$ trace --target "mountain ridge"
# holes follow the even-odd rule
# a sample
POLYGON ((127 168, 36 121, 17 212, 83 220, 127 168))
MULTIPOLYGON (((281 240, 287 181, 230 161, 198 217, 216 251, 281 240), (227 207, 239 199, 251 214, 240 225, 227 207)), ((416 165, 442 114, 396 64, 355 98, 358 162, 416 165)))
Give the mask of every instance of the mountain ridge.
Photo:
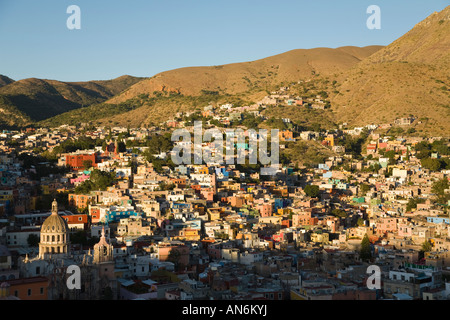
MULTIPOLYGON (((7 113, 10 117, 14 112, 25 116, 16 124, 22 126, 60 114, 78 108, 105 101, 115 95, 118 94, 131 85, 143 79, 142 78, 127 76, 123 76, 109 80, 101 80, 81 82, 66 82, 54 80, 34 78, 30 78, 14 81, 6 76, 1 77, 3 85, 0 85, 0 112, 7 113)), ((16 125, 14 119, 3 117, 0 123, 6 126, 12 126, 16 125)))
POLYGON ((296 49, 265 58, 252 61, 233 63, 215 66, 200 66, 179 68, 159 73, 132 86, 122 94, 114 97, 106 102, 111 103, 120 103, 140 94, 147 94, 152 95, 156 92, 175 92, 187 95, 200 95, 202 90, 215 91, 225 94, 236 94, 250 90, 256 86, 263 89, 270 88, 274 85, 284 82, 295 81, 302 78, 307 78, 316 73, 325 74, 340 73, 383 47, 381 46, 372 46, 362 47, 346 46, 333 49, 333 48, 296 49))

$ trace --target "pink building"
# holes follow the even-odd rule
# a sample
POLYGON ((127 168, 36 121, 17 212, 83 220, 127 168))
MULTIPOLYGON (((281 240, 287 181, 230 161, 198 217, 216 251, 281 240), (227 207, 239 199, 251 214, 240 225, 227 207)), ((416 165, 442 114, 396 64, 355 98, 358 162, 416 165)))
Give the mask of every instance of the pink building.
POLYGON ((77 185, 89 179, 90 177, 90 175, 82 174, 82 175, 76 178, 70 179, 70 183, 76 185, 77 185))
POLYGON ((397 233, 399 237, 412 237, 413 233, 413 227, 405 223, 399 223, 397 227, 398 227, 397 232, 397 233))
POLYGON ((378 234, 391 233, 393 233, 397 231, 397 220, 394 218, 387 217, 385 218, 380 218, 376 225, 376 229, 378 234))
POLYGON ((312 216, 312 212, 310 211, 302 211, 292 216, 292 225, 293 227, 297 227, 305 225, 317 225, 318 223, 318 218, 312 216))
POLYGON ((202 189, 200 192, 200 196, 201 194, 202 198, 208 201, 213 201, 214 199, 214 191, 213 191, 210 189, 202 189))
POLYGON ((272 216, 273 210, 272 204, 268 203, 261 203, 263 204, 258 204, 254 207, 259 211, 261 217, 265 217, 272 216))

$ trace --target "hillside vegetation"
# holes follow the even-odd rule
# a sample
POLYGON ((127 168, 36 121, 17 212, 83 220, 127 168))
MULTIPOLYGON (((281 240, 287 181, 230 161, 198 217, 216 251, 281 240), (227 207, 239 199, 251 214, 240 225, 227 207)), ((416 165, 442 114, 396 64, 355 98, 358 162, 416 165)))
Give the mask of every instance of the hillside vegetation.
POLYGON ((172 92, 190 96, 201 95, 204 90, 221 94, 237 94, 252 91, 271 90, 282 84, 309 78, 315 74, 330 75, 343 72, 382 48, 381 46, 369 46, 364 48, 354 47, 302 49, 298 49, 266 58, 254 61, 207 67, 187 67, 163 72, 142 81, 132 86, 123 93, 109 100, 108 103, 120 103, 142 94, 154 95, 160 92, 172 92))
POLYGON ((53 80, 46 80, 33 78, 14 81, 4 76, 0 80, 4 85, 0 85, 0 110, 5 116, 10 115, 9 120, 3 120, 3 124, 20 126, 30 124, 34 122, 52 117, 71 110, 105 101, 113 96, 121 93, 124 89, 141 80, 141 78, 127 76, 123 76, 112 80, 81 82, 64 82, 53 80))
POLYGON ((417 120, 415 124, 418 133, 449 134, 450 98, 450 6, 440 12, 433 14, 423 21, 419 23, 409 32, 388 46, 375 53, 343 74, 339 80, 340 85, 337 89, 338 93, 330 96, 337 122, 347 122, 354 125, 391 122, 397 118, 413 115, 417 120))

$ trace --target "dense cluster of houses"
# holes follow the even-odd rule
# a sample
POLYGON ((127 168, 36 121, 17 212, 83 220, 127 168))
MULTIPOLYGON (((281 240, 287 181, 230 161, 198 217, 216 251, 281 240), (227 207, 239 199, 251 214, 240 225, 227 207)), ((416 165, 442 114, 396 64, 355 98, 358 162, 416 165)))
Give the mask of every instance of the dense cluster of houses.
MULTIPOLYGON (((325 300, 404 299, 449 299, 450 287, 447 281, 450 269, 450 219, 448 215, 448 203, 435 204, 432 188, 434 181, 450 178, 450 170, 431 171, 422 167, 413 147, 422 140, 432 142, 436 138, 398 137, 394 139, 372 132, 377 126, 368 126, 369 142, 362 151, 362 160, 352 159, 336 141, 341 134, 356 135, 364 128, 355 128, 346 132, 297 132, 290 130, 280 132, 280 141, 316 140, 338 154, 312 168, 297 168, 279 165, 274 175, 264 178, 258 171, 233 164, 184 164, 172 167, 166 164, 157 170, 143 154, 146 148, 137 146, 120 151, 115 140, 120 133, 130 132, 125 140, 138 141, 162 132, 162 128, 96 128, 82 133, 94 139, 110 139, 108 146, 60 154, 58 166, 70 168, 69 172, 48 174, 37 181, 30 178, 33 167, 24 169, 24 163, 18 158, 18 150, 29 152, 36 148, 51 150, 65 140, 78 138, 77 127, 64 126, 54 130, 38 129, 27 132, 4 132, 1 137, 0 174, 0 283, 8 283, 8 292, 3 289, 0 299, 14 296, 23 299, 49 299, 49 294, 36 294, 21 288, 38 284, 41 288, 51 286, 50 275, 35 270, 24 275, 19 266, 24 258, 29 259, 37 254, 37 245, 29 239, 39 238, 41 225, 50 214, 50 207, 42 208, 42 198, 64 195, 67 205, 57 213, 67 222, 72 238, 81 232, 89 239, 105 239, 113 248, 116 299, 157 299, 180 300, 211 299, 325 300), (94 170, 115 172, 115 183, 104 190, 94 190, 87 193, 75 192, 75 188, 90 179, 94 170), (374 289, 366 285, 370 275, 367 271, 372 264, 381 268, 381 285, 374 289), (370 260, 360 256, 364 238, 370 240, 370 260), (423 199, 413 208, 408 207, 409 199, 423 199), (389 150, 396 152, 393 159, 383 156, 389 150), (7 145, 11 138, 19 142, 16 146, 7 145), (307 186, 315 186, 313 194, 307 186), (424 251, 424 243, 431 246, 424 251)), ((244 112, 254 112, 273 103, 304 105, 302 98, 271 94, 258 105, 237 109, 225 104, 216 108, 208 106, 203 111, 203 117, 216 116, 223 124, 228 120, 220 117, 222 111, 232 118, 244 112)), ((86 244, 73 242, 71 248, 73 256, 86 254, 93 248, 86 244)), ((173 120, 165 123, 164 128, 185 126, 173 120)), ((153 156, 167 159, 171 152, 153 156)), ((324 102, 318 97, 312 103, 320 105, 324 102)), ((409 122, 401 119, 402 126, 409 122)))

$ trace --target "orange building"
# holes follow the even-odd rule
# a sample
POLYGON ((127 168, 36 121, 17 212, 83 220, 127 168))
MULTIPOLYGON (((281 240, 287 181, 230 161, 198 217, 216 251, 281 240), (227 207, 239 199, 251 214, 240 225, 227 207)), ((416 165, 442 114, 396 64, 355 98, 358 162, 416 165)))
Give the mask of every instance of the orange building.
POLYGON ((300 213, 292 215, 292 225, 293 227, 297 227, 305 225, 317 225, 318 223, 318 219, 317 217, 313 217, 311 212, 309 211, 305 211, 300 213))
POLYGON ((47 278, 40 276, 36 277, 25 278, 10 280, 4 281, 9 284, 9 294, 15 296, 22 300, 48 300, 48 290, 49 282, 47 278))
POLYGON ((293 132, 289 130, 282 130, 284 131, 279 131, 279 140, 281 141, 292 140, 294 139, 293 134, 293 132))
POLYGON ((182 178, 176 178, 178 179, 173 178, 172 180, 171 178, 171 182, 176 185, 177 188, 184 188, 186 187, 186 183, 187 183, 186 179, 182 178))
POLYGON ((79 209, 87 208, 89 204, 95 200, 95 197, 91 195, 79 194, 69 194, 68 197, 69 205, 72 206, 76 207, 79 209))
POLYGON ((245 205, 245 198, 240 196, 232 196, 227 198, 228 203, 233 207, 235 207, 239 208, 245 205))
POLYGON ((208 167, 204 166, 199 168, 198 167, 197 172, 199 174, 209 174, 209 170, 208 167))

